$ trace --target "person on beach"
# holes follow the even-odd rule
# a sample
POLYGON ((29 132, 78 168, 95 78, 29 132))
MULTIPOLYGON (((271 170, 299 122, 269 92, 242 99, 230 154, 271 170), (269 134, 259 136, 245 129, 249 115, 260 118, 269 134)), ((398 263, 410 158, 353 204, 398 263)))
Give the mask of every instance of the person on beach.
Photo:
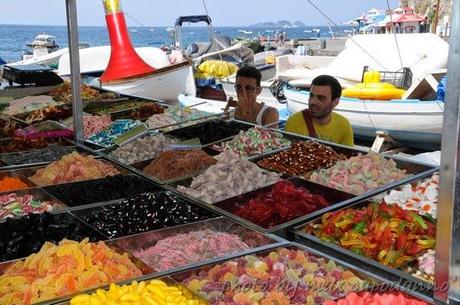
POLYGON ((339 102, 342 90, 339 81, 330 75, 321 75, 312 80, 308 102, 308 109, 296 113, 289 117, 285 126, 285 131, 298 134, 312 137, 344 145, 350 146, 354 146, 353 131, 350 122, 344 117, 332 111, 339 102))
POLYGON ((279 114, 277 109, 256 101, 263 88, 260 87, 262 74, 253 66, 245 66, 237 71, 235 86, 234 86, 237 96, 237 101, 230 99, 225 108, 226 113, 230 107, 236 107, 234 115, 235 119, 252 123, 263 126, 267 126, 273 128, 278 128, 279 114))

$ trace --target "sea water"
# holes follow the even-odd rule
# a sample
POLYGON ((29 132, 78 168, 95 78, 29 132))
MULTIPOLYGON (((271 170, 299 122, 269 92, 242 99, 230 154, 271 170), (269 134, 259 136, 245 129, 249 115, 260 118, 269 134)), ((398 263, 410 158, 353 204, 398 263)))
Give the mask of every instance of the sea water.
MULTIPOLYGON (((285 31, 288 39, 301 38, 326 38, 332 36, 329 27, 318 26, 291 28, 272 28, 250 27, 213 27, 211 32, 209 27, 187 26, 183 26, 181 31, 182 35, 182 41, 184 48, 193 42, 205 42, 210 41, 211 34, 218 36, 228 36, 233 39, 237 37, 248 38, 257 38, 259 34, 270 37, 272 39, 277 31, 285 31), (312 29, 320 29, 319 33, 312 29)), ((31 43, 36 35, 41 34, 46 34, 56 36, 55 40, 60 48, 67 47, 68 43, 67 26, 12 25, 0 25, 0 57, 7 62, 13 62, 21 59, 23 51, 30 50, 25 44, 31 43)), ((138 47, 147 46, 159 47, 163 45, 170 46, 173 42, 173 38, 171 33, 167 27, 129 27, 129 33, 134 46, 138 47)), ((107 45, 110 43, 107 28, 102 26, 97 27, 85 26, 79 27, 79 42, 86 42, 93 46, 107 45)), ((332 27, 335 36, 344 36, 353 28, 349 26, 332 27)))

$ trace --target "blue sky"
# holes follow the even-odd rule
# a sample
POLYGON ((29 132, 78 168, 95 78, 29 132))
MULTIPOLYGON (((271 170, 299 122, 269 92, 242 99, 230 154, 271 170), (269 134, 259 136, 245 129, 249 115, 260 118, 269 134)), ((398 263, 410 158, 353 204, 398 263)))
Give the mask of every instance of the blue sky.
MULTIPOLYGON (((215 26, 243 26, 266 21, 288 20, 292 22, 298 20, 308 25, 327 25, 327 21, 305 0, 213 0, 205 0, 207 8, 215 26)), ((2 8, 0 12, 0 24, 62 25, 66 25, 65 0, 1 0, 2 8)), ((167 1, 153 0, 122 0, 124 11, 146 26, 172 26, 177 17, 183 15, 204 14, 205 10, 201 0, 171 0, 167 1)), ((318 6, 335 22, 339 24, 359 15, 369 9, 374 8, 386 9, 386 0, 311 0, 318 6)), ((105 26, 104 14, 101 0, 77 0, 79 26, 105 26)), ((391 8, 397 7, 398 1, 390 0, 391 8)), ((140 25, 128 18, 128 24, 132 26, 140 25)))

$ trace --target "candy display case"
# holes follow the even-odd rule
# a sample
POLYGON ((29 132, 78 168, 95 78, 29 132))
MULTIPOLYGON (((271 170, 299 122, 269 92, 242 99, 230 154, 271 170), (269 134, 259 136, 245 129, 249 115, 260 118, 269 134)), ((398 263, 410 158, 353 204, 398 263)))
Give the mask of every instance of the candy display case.
POLYGON ((0 193, 0 222, 3 222, 10 218, 20 218, 29 214, 38 214, 46 212, 57 212, 67 208, 67 205, 42 190, 38 188, 31 188, 26 190, 19 190, 0 193))
POLYGON ((392 275, 411 283, 418 288, 425 288, 425 293, 432 293, 433 285, 423 279, 415 277, 408 271, 417 264, 417 258, 435 246, 436 224, 432 218, 419 215, 415 211, 404 210, 396 205, 385 204, 374 198, 375 201, 364 200, 347 207, 330 212, 303 224, 295 226, 291 231, 292 237, 299 242, 324 252, 352 259, 357 262, 375 268, 379 272, 392 275), (373 239, 375 244, 374 246, 370 243, 373 239), (338 229, 340 234, 333 233, 338 229), (394 236, 394 241, 390 240, 394 236))
POLYGON ((168 150, 160 153, 157 158, 143 161, 138 163, 132 164, 133 167, 143 172, 150 177, 156 182, 162 184, 169 184, 184 180, 199 175, 218 162, 210 155, 209 155, 203 150, 194 149, 195 150, 168 150))
POLYGON ((291 178, 269 186, 234 197, 215 203, 212 206, 219 212, 223 210, 230 213, 231 217, 245 223, 248 223, 259 231, 264 232, 275 232, 282 231, 296 224, 313 218, 339 206, 345 206, 353 204, 357 200, 356 196, 327 187, 297 178, 291 178))
POLYGON ((27 178, 26 172, 19 170, 2 170, 0 173, 0 192, 7 192, 28 189, 36 186, 36 184, 31 181, 27 178))
POLYGON ((80 241, 88 237, 90 241, 95 241, 106 240, 105 236, 90 226, 84 223, 69 213, 65 212, 57 214, 51 214, 46 212, 41 214, 30 214, 18 219, 8 219, 4 222, 0 222, 0 247, 5 250, 0 253, 0 261, 7 261, 25 257, 40 250, 40 249, 45 242, 50 242, 57 243, 65 238, 80 241))
POLYGON ((171 275, 173 279, 181 283, 208 301, 212 304, 245 304, 249 303, 266 304, 321 304, 326 301, 340 298, 353 291, 361 291, 375 287, 381 282, 379 278, 356 266, 352 266, 340 260, 318 252, 312 249, 295 243, 266 250, 257 251, 251 254, 214 264, 171 275))
POLYGON ((73 115, 72 114, 72 110, 71 106, 67 105, 55 105, 53 106, 49 106, 32 111, 15 114, 14 113, 13 117, 19 120, 28 124, 33 124, 48 120, 62 121, 73 115))
POLYGON ((160 188, 150 181, 132 174, 118 175, 94 180, 77 182, 43 187, 43 190, 60 200, 70 207, 70 210, 83 208, 87 207, 96 206, 100 203, 107 204, 111 202, 118 202, 119 200, 134 196, 141 193, 158 191, 160 188))
POLYGON ((252 125, 237 121, 233 120, 226 121, 222 120, 211 120, 204 122, 200 123, 190 126, 176 129, 172 131, 166 132, 165 135, 169 135, 173 136, 182 140, 187 140, 197 138, 200 140, 201 145, 206 145, 211 144, 227 139, 229 139, 237 134, 242 130, 247 130, 252 127, 252 125))
POLYGON ((33 150, 24 152, 16 152, 10 153, 0 154, 0 161, 4 163, 0 165, 0 169, 9 169, 25 167, 32 167, 46 164, 59 159, 63 156, 72 152, 77 151, 83 151, 75 146, 69 145, 70 146, 65 146, 54 144, 52 144, 47 147, 42 149, 33 150))
POLYGON ((120 247, 148 265, 157 272, 164 272, 173 273, 179 269, 189 269, 199 265, 204 265, 210 262, 253 252, 257 250, 285 243, 285 241, 274 235, 269 236, 250 229, 236 222, 226 218, 218 217, 163 229, 115 239, 111 241, 120 247))
POLYGON ((108 238, 112 238, 126 236, 149 231, 198 221, 214 217, 217 215, 209 210, 190 203, 171 192, 167 191, 157 191, 159 192, 141 194, 112 204, 97 206, 97 207, 73 211, 72 214, 94 227, 104 234, 108 238))
MULTIPOLYGON (((376 175, 378 182, 372 183, 368 188, 364 188, 365 191, 358 191, 354 192, 353 183, 345 188, 341 189, 339 184, 337 189, 356 194, 365 198, 390 189, 436 172, 438 168, 432 165, 418 162, 401 157, 382 155, 370 152, 365 152, 341 146, 339 147, 330 143, 326 147, 335 151, 332 154, 338 154, 329 161, 326 161, 321 157, 316 154, 310 157, 303 152, 297 151, 292 156, 286 153, 297 146, 299 142, 291 145, 291 147, 274 154, 252 158, 251 161, 255 163, 262 168, 272 171, 299 177, 319 183, 321 179, 313 179, 314 173, 320 173, 316 178, 321 177, 321 173, 327 173, 327 169, 350 162, 342 168, 338 168, 334 173, 342 180, 328 179, 324 177, 324 185, 332 187, 333 183, 341 183, 344 178, 359 174, 360 168, 364 168, 362 164, 358 162, 362 159, 375 159, 386 166, 393 167, 391 174, 398 177, 380 181, 378 169, 370 168, 372 164, 366 165, 373 174, 368 177, 360 178, 358 182, 366 186, 368 184, 361 181, 371 181, 376 175), (300 163, 304 165, 304 170, 299 170, 300 163), (294 158, 303 158, 297 162, 294 158), (393 173, 399 171, 398 176, 393 173)), ((318 145, 325 146, 321 142, 316 142, 315 146, 318 145)), ((362 177, 368 174, 362 173, 362 177)))

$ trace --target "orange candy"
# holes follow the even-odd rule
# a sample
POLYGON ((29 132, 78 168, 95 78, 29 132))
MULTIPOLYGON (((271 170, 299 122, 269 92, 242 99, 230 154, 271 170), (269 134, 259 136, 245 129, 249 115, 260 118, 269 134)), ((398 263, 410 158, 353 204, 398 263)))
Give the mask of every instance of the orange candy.
POLYGON ((24 182, 21 179, 13 177, 6 177, 0 180, 0 192, 17 190, 22 189, 28 188, 29 186, 24 182))

